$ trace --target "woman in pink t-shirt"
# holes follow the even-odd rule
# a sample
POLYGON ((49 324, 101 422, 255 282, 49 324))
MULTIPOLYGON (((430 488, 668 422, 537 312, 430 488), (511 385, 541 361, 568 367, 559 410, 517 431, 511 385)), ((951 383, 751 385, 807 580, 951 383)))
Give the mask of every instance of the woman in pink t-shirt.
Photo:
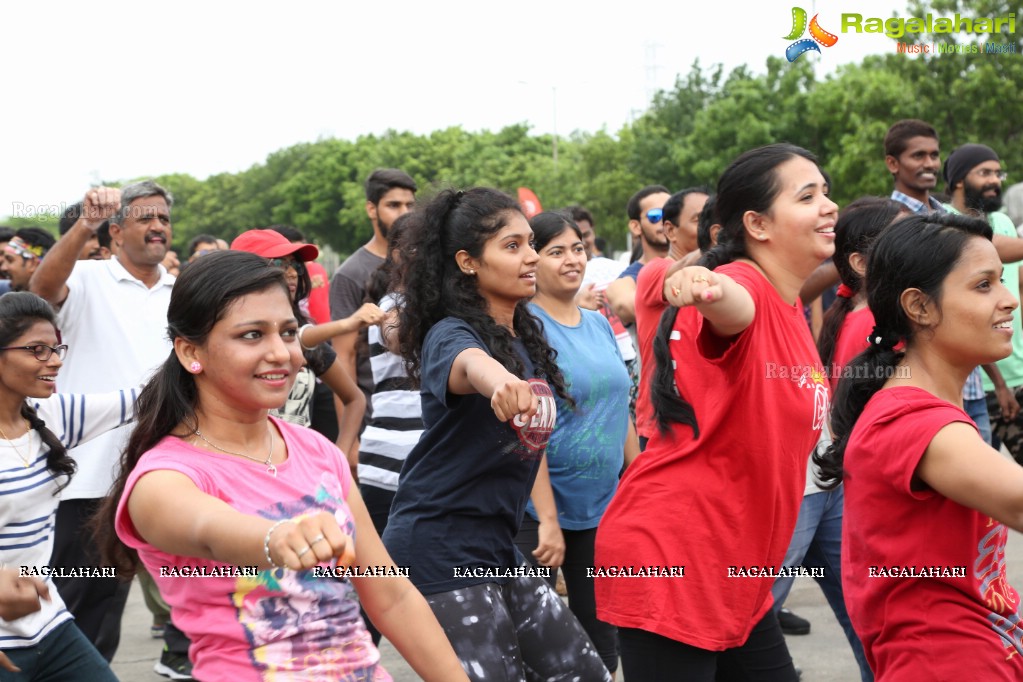
POLYGON ((845 484, 842 573, 847 609, 878 682, 929 680, 1019 680, 1023 675, 1023 642, 1018 593, 1006 582, 1004 550, 1008 526, 1023 531, 1023 469, 987 445, 963 408, 962 385, 975 366, 1005 358, 1012 350, 1012 320, 1019 303, 1001 281, 1002 266, 986 222, 961 216, 934 215, 905 217, 882 232, 873 245, 866 269, 867 301, 876 321, 867 350, 852 360, 839 387, 832 415, 834 442, 821 459, 822 480, 845 484))
POLYGON ((176 282, 168 311, 168 330, 175 349, 140 395, 136 427, 122 457, 121 470, 101 515, 109 531, 102 544, 108 559, 119 567, 118 575, 129 575, 141 560, 172 608, 174 622, 192 641, 193 676, 200 680, 389 680, 359 614, 359 603, 424 680, 468 680, 424 599, 392 561, 376 533, 340 451, 316 433, 267 416, 270 409, 282 404, 303 361, 295 318, 283 272, 255 254, 230 251, 211 254, 190 265, 176 282))

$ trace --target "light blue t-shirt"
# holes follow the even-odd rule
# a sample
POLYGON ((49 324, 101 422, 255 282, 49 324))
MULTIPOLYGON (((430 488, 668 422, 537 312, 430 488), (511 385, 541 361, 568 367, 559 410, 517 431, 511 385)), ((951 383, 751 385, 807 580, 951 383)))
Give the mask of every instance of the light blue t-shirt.
MULTIPOLYGON (((566 326, 557 322, 538 306, 530 304, 530 311, 542 321, 549 344, 558 352, 557 361, 575 405, 574 409, 555 394, 558 418, 547 448, 548 466, 561 528, 572 530, 585 530, 595 528, 614 494, 623 462, 623 452, 628 427, 630 378, 621 358, 611 326, 603 316, 594 311, 581 309, 582 318, 578 326, 566 326)), ((530 501, 526 511, 534 519, 538 516, 530 501)))

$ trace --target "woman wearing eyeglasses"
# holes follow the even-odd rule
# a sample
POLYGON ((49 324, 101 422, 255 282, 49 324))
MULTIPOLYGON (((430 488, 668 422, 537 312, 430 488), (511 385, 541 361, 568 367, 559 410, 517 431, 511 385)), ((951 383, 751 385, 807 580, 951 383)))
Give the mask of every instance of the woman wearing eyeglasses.
POLYGON ((2 579, 24 593, 34 589, 40 598, 33 613, 9 620, 0 617, 0 670, 23 672, 19 680, 51 679, 93 681, 116 680, 106 661, 79 630, 51 582, 48 565, 53 546, 53 522, 61 492, 76 470, 66 450, 125 423, 133 418, 135 393, 132 389, 92 395, 55 394, 56 379, 68 346, 59 344, 53 309, 37 295, 21 291, 0 296, 0 565, 7 565, 2 579))
MULTIPOLYGON (((274 411, 274 415, 302 425, 310 425, 314 387, 317 377, 329 386, 344 404, 336 445, 348 456, 354 453, 356 440, 362 423, 366 402, 365 397, 353 379, 337 360, 337 354, 327 341, 334 336, 357 331, 382 319, 382 313, 374 304, 366 304, 350 317, 321 325, 303 324, 299 333, 299 341, 308 365, 300 371, 284 406, 274 411)), ((283 268, 296 317, 305 322, 298 305, 311 292, 311 282, 304 263, 315 259, 318 255, 317 246, 310 244, 293 243, 273 229, 247 230, 231 243, 232 250, 249 252, 269 259, 272 265, 283 268)), ((356 464, 352 461, 353 472, 356 464)))

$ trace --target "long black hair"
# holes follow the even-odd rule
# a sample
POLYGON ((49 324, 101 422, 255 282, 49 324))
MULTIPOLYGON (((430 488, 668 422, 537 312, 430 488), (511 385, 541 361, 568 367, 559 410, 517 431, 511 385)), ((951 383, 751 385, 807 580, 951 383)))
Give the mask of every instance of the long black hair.
MULTIPOLYGON (((767 213, 782 188, 776 167, 794 158, 801 157, 817 165, 817 159, 811 152, 794 145, 783 143, 769 145, 745 152, 732 162, 719 179, 717 186, 715 207, 717 223, 721 225, 716 246, 703 254, 698 263, 711 270, 740 258, 749 258, 743 216, 748 211, 767 213)), ((669 347, 669 341, 679 309, 670 305, 661 316, 654 346, 656 366, 651 386, 651 399, 659 428, 662 433, 668 433, 671 423, 681 423, 692 427, 695 439, 700 436, 694 408, 677 390, 669 347)))
POLYGON ((818 349, 823 365, 827 368, 831 367, 838 335, 848 313, 852 311, 855 305, 854 298, 862 289, 862 279, 849 262, 849 257, 855 252, 868 257, 871 245, 880 233, 905 209, 904 205, 891 199, 871 196, 858 198, 842 210, 835 227, 835 250, 833 260, 841 281, 848 289, 849 295, 838 295, 825 313, 818 341, 818 349))
MULTIPOLYGON (((405 360, 409 376, 418 384, 421 377, 422 346, 429 329, 446 316, 456 317, 466 322, 480 335, 493 357, 514 375, 524 378, 525 366, 513 347, 513 334, 490 316, 486 299, 480 294, 476 278, 463 273, 456 263, 454 255, 463 250, 474 258, 480 258, 487 241, 509 222, 510 217, 521 213, 521 208, 513 198, 498 190, 480 187, 462 191, 444 190, 421 211, 422 224, 407 240, 402 256, 405 261, 402 279, 404 301, 399 314, 399 339, 401 354, 405 360)), ((528 310, 526 299, 515 306, 513 321, 514 334, 520 338, 539 376, 543 377, 560 397, 569 399, 563 378, 555 361, 556 352, 548 345, 539 322, 528 310)))
MULTIPOLYGON (((11 292, 0 297, 0 347, 9 347, 31 327, 38 322, 47 322, 56 329, 56 318, 53 310, 48 303, 38 296, 28 292, 11 292)), ((20 414, 40 436, 43 445, 47 448, 46 467, 53 477, 58 486, 55 495, 67 485, 76 470, 76 462, 68 456, 67 450, 58 437, 46 427, 45 423, 27 402, 22 401, 20 414)))
MULTIPOLYGON (((137 553, 122 543, 114 532, 116 509, 125 489, 127 479, 142 456, 182 424, 191 432, 196 426, 195 409, 198 402, 198 392, 193 375, 185 370, 173 349, 165 361, 141 391, 136 408, 136 426, 122 454, 118 473, 110 491, 93 520, 93 528, 106 562, 117 567, 118 577, 127 578, 133 575, 138 562, 137 553)), ((203 343, 216 323, 226 315, 230 306, 244 296, 278 287, 290 298, 283 270, 269 264, 267 259, 245 251, 229 250, 209 254, 195 261, 182 271, 173 288, 167 314, 168 336, 172 342, 179 337, 198 344, 203 343)))
POLYGON ((906 349, 914 347, 917 331, 901 303, 902 292, 911 288, 918 289, 940 307, 943 284, 948 275, 958 264, 969 241, 977 237, 992 239, 992 229, 985 221, 964 216, 931 214, 910 216, 899 220, 883 231, 873 244, 866 270, 867 301, 876 323, 871 345, 849 363, 849 376, 839 382, 831 416, 833 441, 826 451, 814 455, 814 462, 820 469, 824 489, 834 488, 842 481, 844 456, 849 436, 868 401, 886 382, 905 355, 905 350, 895 351, 898 340, 904 341, 906 349))

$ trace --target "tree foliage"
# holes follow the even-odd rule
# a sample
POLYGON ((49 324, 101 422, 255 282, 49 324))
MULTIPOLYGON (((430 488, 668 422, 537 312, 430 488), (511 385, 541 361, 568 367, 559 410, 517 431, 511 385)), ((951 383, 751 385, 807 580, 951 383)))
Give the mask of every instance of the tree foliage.
MULTIPOLYGON (((991 40, 1017 43, 1017 54, 899 54, 893 38, 891 53, 872 56, 819 79, 810 57, 791 63, 769 57, 761 74, 744 65, 726 73, 720 65, 704 66, 697 62, 668 89, 656 93, 646 111, 618 131, 577 132, 556 141, 549 135, 533 135, 527 123, 512 125, 498 131, 468 131, 456 126, 422 135, 397 130, 353 140, 323 139, 282 149, 243 172, 218 174, 201 180, 180 173, 157 178, 175 194, 175 244, 182 245, 201 231, 229 238, 246 229, 278 223, 292 223, 314 241, 348 254, 368 239, 371 229, 366 215, 363 181, 377 167, 399 167, 417 179, 424 200, 443 187, 494 186, 513 194, 519 185, 534 189, 546 209, 581 203, 594 213, 598 232, 619 249, 625 246, 627 200, 639 187, 657 182, 675 190, 694 185, 713 186, 722 170, 742 151, 771 142, 788 141, 814 151, 832 178, 833 195, 842 205, 863 194, 888 194, 892 182, 884 167, 882 142, 886 129, 897 119, 911 117, 927 120, 939 130, 943 155, 964 142, 982 142, 996 148, 1009 170, 1023 168, 1023 47, 1018 34, 992 37, 984 34, 905 35, 900 41, 991 40)), ((950 15, 997 17, 1013 12, 1023 26, 1023 0, 912 0, 907 16, 950 15)))

